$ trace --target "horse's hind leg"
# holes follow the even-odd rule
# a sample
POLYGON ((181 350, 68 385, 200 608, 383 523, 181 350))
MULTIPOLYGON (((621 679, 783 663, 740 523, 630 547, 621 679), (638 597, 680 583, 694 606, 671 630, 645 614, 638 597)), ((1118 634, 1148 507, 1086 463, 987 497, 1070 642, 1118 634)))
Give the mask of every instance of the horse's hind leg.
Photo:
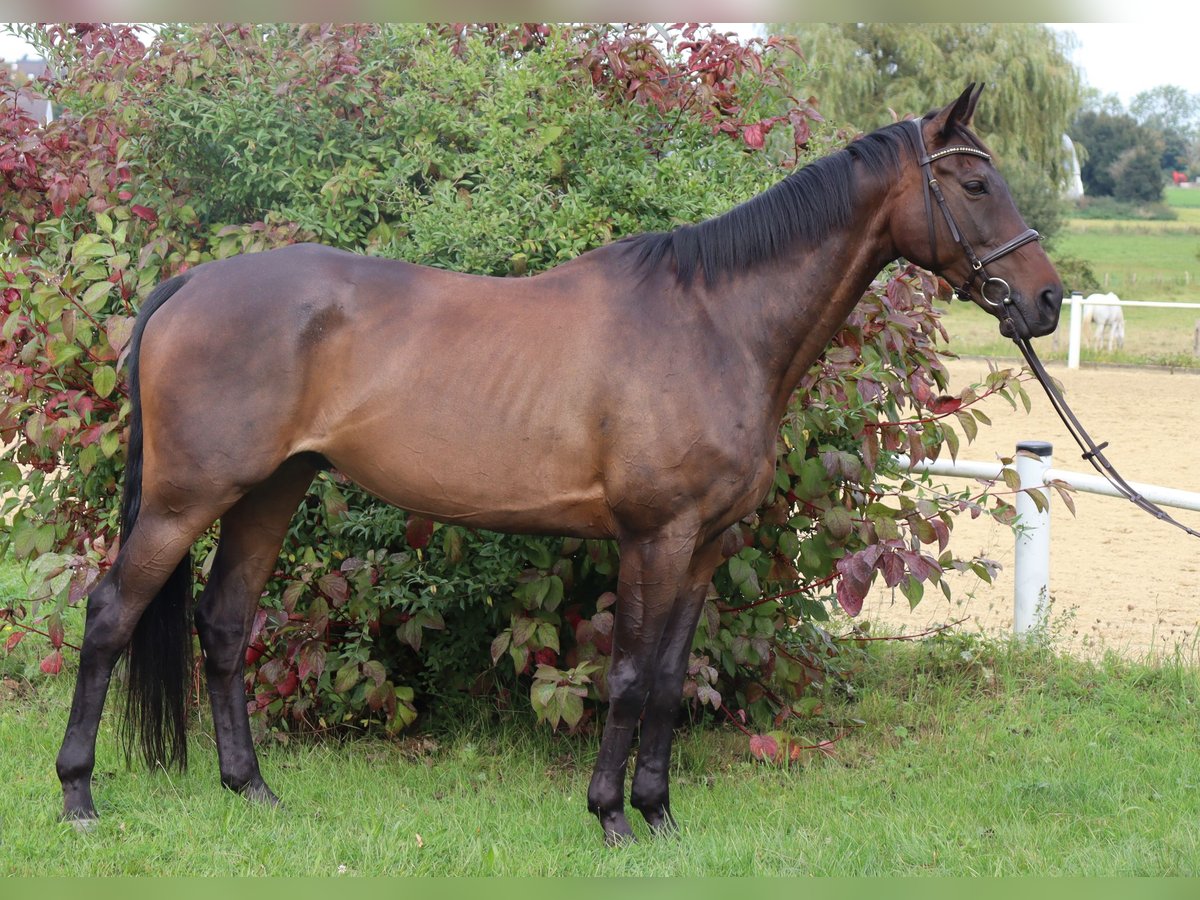
POLYGON ((274 803, 278 800, 262 779, 250 731, 244 682, 245 656, 251 627, 263 589, 272 572, 292 516, 318 469, 312 462, 299 456, 286 461, 270 478, 253 489, 222 516, 218 549, 211 575, 196 611, 196 623, 205 657, 205 667, 216 736, 222 785, 257 800, 274 803))
POLYGON ((169 514, 145 507, 111 570, 89 596, 79 671, 66 732, 56 763, 64 797, 63 819, 86 822, 97 818, 91 794, 91 778, 94 767, 97 732, 113 668, 132 637, 137 622, 184 557, 194 540, 214 521, 220 510, 215 510, 209 515, 197 506, 190 509, 187 516, 169 514))

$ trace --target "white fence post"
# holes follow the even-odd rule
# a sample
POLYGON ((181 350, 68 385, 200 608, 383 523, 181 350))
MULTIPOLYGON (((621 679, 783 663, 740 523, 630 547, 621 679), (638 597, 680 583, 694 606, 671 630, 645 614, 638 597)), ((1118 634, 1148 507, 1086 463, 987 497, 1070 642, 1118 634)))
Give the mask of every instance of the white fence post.
POLYGON ((1082 334, 1082 292, 1073 290, 1070 295, 1070 306, 1068 352, 1068 369, 1078 369, 1080 361, 1080 349, 1082 334))
MULTIPOLYGON (((1052 445, 1042 441, 1023 441, 1017 444, 1018 453, 1014 465, 1022 489, 1017 496, 1015 506, 1020 525, 1015 544, 1014 571, 1014 630, 1018 635, 1035 633, 1047 623, 1049 592, 1050 516, 1048 481, 1060 481, 1079 491, 1113 497, 1127 496, 1101 476, 1051 468, 1052 445), (1039 511, 1025 491, 1031 489, 1040 491, 1047 501, 1044 511, 1039 511)), ((895 457, 899 470, 994 481, 1003 477, 1004 467, 997 461, 988 462, 940 458, 913 463, 906 454, 895 457)), ((1154 504, 1200 512, 1200 492, 1191 492, 1129 481, 1127 486, 1154 504)))
POLYGON ((1018 517, 1018 532, 1015 545, 1014 570, 1014 630, 1017 636, 1026 636, 1044 630, 1048 619, 1049 600, 1050 515, 1049 504, 1049 489, 1045 487, 1046 472, 1051 466, 1052 444, 1042 441, 1024 441, 1017 444, 1015 467, 1022 489, 1016 498, 1015 506, 1018 517), (1026 491, 1038 490, 1045 500, 1041 511, 1026 491))

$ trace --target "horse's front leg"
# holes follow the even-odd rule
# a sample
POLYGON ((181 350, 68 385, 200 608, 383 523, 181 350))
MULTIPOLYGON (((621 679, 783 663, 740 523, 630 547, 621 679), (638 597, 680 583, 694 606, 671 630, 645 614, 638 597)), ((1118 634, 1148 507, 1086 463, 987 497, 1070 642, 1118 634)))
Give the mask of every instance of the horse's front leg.
POLYGON ((597 760, 588 791, 588 809, 598 817, 609 845, 634 839, 624 811, 624 782, 633 736, 655 678, 659 646, 694 550, 695 532, 689 529, 678 529, 640 539, 622 539, 620 547, 621 558, 611 661, 608 676, 609 708, 597 760))
POLYGON ((631 804, 640 811, 653 831, 657 833, 675 830, 676 823, 670 812, 669 793, 669 769, 674 728, 678 717, 687 666, 698 620, 714 571, 724 558, 719 539, 703 546, 696 551, 665 628, 656 656, 657 666, 641 723, 636 769, 631 792, 631 804))

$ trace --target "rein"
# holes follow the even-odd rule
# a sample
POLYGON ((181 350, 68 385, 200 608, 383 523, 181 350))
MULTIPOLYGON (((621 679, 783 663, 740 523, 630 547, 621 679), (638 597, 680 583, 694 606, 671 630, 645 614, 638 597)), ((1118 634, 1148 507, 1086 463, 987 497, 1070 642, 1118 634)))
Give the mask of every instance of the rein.
POLYGON ((1126 481, 1104 455, 1103 450, 1109 442, 1098 444, 1092 439, 1068 405, 1035 353, 1029 340, 1025 338, 1013 338, 1027 363, 1049 398, 1053 407, 1076 442, 1083 451, 1082 458, 1086 460, 1124 497, 1159 520, 1172 524, 1194 537, 1200 538, 1200 532, 1181 523, 1158 506, 1141 495, 1126 481))
MULTIPOLYGON (((947 147, 932 154, 927 154, 919 121, 909 120, 913 126, 918 162, 922 169, 925 182, 924 198, 929 231, 931 258, 936 259, 936 222, 933 214, 931 197, 935 200, 955 242, 959 244, 971 266, 972 274, 955 292, 961 299, 968 299, 975 280, 983 278, 979 293, 985 303, 997 310, 1001 318, 1011 321, 1014 335, 1019 333, 1013 321, 1013 311, 1024 321, 1024 315, 1012 300, 1010 286, 1002 279, 987 275, 986 266, 1029 242, 1042 239, 1036 230, 1028 229, 981 259, 961 233, 931 168, 932 162, 945 156, 958 153, 972 154, 990 160, 990 155, 977 148, 963 145, 947 147)), ((1096 444, 1070 408, 1034 351, 1029 339, 1013 336, 1015 342, 1033 373, 1045 391, 1055 411, 1083 452, 1082 457, 1125 498, 1158 519, 1176 526, 1192 536, 1200 538, 1200 532, 1183 524, 1134 490, 1102 453, 1108 442, 1096 444)))

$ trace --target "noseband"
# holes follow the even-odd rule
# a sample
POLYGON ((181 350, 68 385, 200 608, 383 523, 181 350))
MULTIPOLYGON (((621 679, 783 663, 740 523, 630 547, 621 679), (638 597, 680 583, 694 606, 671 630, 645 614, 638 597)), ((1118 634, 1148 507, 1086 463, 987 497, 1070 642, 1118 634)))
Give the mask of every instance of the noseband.
POLYGON ((936 224, 932 209, 931 197, 935 199, 954 240, 962 249, 971 267, 971 274, 954 292, 962 299, 969 299, 971 290, 977 280, 981 279, 980 296, 986 304, 995 308, 1008 307, 1012 302, 1010 285, 1003 279, 989 275, 985 267, 1029 242, 1041 240, 1040 234, 1035 229, 1028 229, 982 258, 978 256, 959 228, 931 168, 933 162, 945 156, 960 153, 978 156, 990 161, 990 155, 983 150, 965 145, 948 147, 931 154, 927 153, 920 123, 916 120, 908 120, 914 134, 918 163, 922 169, 925 185, 923 192, 928 225, 931 258, 936 261, 936 224))
MULTIPOLYGON (((981 259, 961 233, 931 169, 932 161, 956 153, 965 153, 991 160, 990 155, 980 149, 968 146, 951 146, 929 155, 926 150, 919 121, 908 120, 913 127, 918 162, 922 169, 925 181, 924 196, 928 226, 931 258, 936 261, 936 224, 932 209, 931 196, 936 200, 953 238, 960 246, 971 266, 971 276, 954 292, 963 299, 967 299, 976 280, 983 279, 979 293, 986 304, 1000 311, 1001 318, 1011 319, 1013 310, 1023 318, 1020 308, 1013 304, 1010 286, 1003 279, 987 275, 986 266, 1029 242, 1041 240, 1037 230, 1028 229, 981 259)), ((1108 442, 1097 444, 1085 430, 1038 359, 1028 338, 1017 337, 1015 330, 1013 338, 1070 434, 1084 451, 1083 456, 1119 493, 1142 509, 1198 538, 1200 532, 1183 524, 1137 492, 1116 470, 1102 452, 1108 442)))

